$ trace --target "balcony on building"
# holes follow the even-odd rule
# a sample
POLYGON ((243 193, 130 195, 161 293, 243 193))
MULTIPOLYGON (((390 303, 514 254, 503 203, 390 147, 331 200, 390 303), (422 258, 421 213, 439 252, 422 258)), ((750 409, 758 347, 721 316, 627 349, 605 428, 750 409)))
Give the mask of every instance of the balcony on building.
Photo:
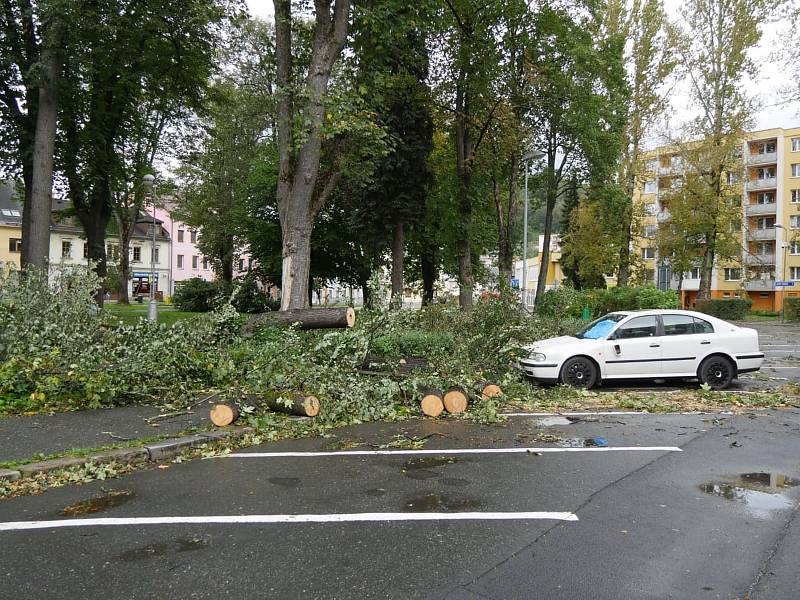
POLYGON ((776 214, 777 205, 774 201, 773 203, 751 204, 745 206, 745 213, 747 216, 766 215, 776 214))
POLYGON ((746 156, 746 162, 748 166, 760 165, 777 164, 777 152, 773 151, 774 152, 756 153, 751 153, 746 156))
POLYGON ((767 177, 765 178, 760 178, 749 180, 747 183, 746 189, 749 191, 755 191, 769 189, 777 189, 777 177, 767 177))
POLYGON ((760 278, 758 279, 754 279, 744 282, 744 286, 745 290, 758 292, 775 291, 775 279, 760 278))
POLYGON ((744 263, 749 266, 771 265, 775 265, 775 253, 755 253, 753 254, 746 254, 744 258, 744 263))
POLYGON ((749 229, 748 234, 748 239, 755 241, 767 241, 776 239, 776 230, 773 226, 768 228, 753 228, 749 229))

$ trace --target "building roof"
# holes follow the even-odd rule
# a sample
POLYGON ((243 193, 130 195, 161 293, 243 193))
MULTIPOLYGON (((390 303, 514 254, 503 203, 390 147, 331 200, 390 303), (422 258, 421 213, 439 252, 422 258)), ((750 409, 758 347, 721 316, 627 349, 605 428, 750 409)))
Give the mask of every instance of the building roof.
POLYGON ((6 224, 16 226, 21 226, 22 220, 22 205, 19 201, 19 194, 15 182, 10 180, 0 181, 0 224, 6 224))

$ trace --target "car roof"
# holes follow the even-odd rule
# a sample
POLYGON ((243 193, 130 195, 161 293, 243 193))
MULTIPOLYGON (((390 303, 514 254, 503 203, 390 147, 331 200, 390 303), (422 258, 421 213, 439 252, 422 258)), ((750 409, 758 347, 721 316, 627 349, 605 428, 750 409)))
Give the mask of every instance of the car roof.
POLYGON ((641 309, 643 310, 625 311, 612 311, 616 314, 622 314, 628 316, 636 315, 639 316, 658 315, 673 314, 690 316, 713 322, 724 323, 730 325, 729 323, 713 316, 697 311, 678 309, 641 309))

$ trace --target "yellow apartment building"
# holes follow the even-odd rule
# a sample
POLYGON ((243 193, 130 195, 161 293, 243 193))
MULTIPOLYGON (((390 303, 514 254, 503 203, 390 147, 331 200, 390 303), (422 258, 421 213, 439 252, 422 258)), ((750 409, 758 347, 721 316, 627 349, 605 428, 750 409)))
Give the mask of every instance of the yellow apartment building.
POLYGON ((0 270, 4 270, 12 265, 20 266, 21 248, 21 208, 16 199, 16 190, 13 183, 0 180, 0 270))
MULTIPOLYGON (((742 257, 738 262, 715 265, 712 283, 712 298, 747 296, 753 301, 753 309, 779 311, 782 307, 784 297, 800 296, 800 128, 777 128, 749 133, 743 141, 742 216, 742 257)), ((645 278, 663 289, 678 287, 678 275, 671 272, 668 261, 659 259, 655 236, 658 226, 670 219, 669 208, 662 198, 666 191, 680 185, 684 169, 679 151, 672 146, 655 149, 645 156, 645 176, 634 196, 634 201, 642 206, 644 214, 644 237, 634 249, 643 261, 645 278)), ((699 286, 699 268, 682 275, 682 301, 685 307, 694 307, 699 286)))

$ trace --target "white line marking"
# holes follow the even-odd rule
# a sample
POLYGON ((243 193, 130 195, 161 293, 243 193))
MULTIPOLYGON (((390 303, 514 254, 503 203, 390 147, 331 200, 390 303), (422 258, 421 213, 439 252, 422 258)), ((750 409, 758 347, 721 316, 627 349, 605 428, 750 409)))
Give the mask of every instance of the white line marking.
POLYGON ((504 416, 520 416, 543 417, 570 416, 585 416, 620 415, 635 415, 652 414, 648 413, 629 411, 600 411, 598 412, 561 412, 557 413, 549 412, 528 412, 506 413, 498 413, 504 416))
POLYGON ((779 369, 800 369, 800 365, 796 366, 776 366, 769 365, 765 366, 762 366, 762 369, 774 369, 772 370, 779 369))
POLYGON ((410 521, 488 520, 547 520, 578 521, 577 515, 569 512, 502 512, 406 513, 308 514, 245 515, 205 516, 148 517, 73 519, 41 521, 0 522, 0 531, 10 531, 93 526, 160 525, 176 524, 265 524, 288 523, 332 523, 355 522, 410 521))
POLYGON ((681 448, 677 447, 603 447, 567 448, 553 447, 492 448, 479 449, 481 448, 406 450, 364 450, 321 452, 294 452, 234 453, 212 457, 213 459, 224 458, 276 458, 309 457, 360 456, 393 455, 438 455, 463 454, 546 453, 581 452, 650 451, 681 452, 681 448))

